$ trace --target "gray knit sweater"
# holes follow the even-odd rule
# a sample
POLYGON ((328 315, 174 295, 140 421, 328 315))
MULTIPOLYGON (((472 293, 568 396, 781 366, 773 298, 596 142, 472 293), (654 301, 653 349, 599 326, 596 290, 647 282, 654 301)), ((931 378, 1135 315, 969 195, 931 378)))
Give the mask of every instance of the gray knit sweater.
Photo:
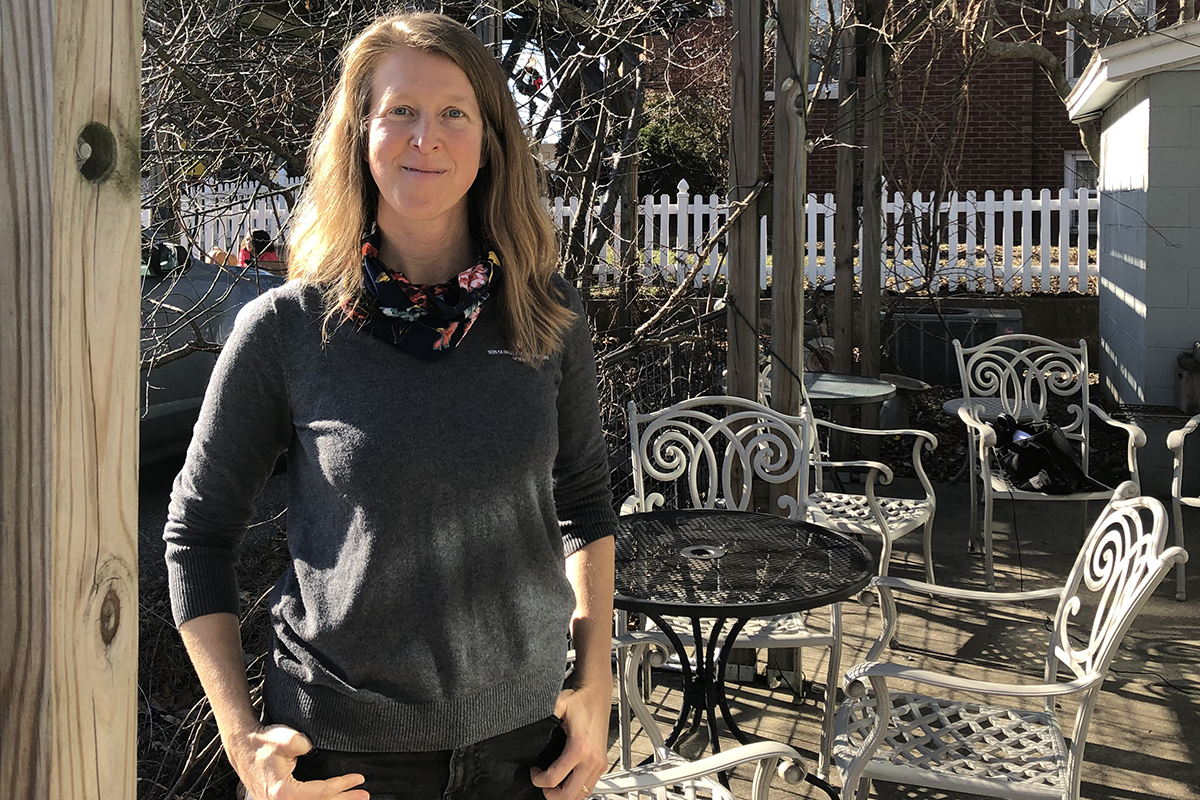
POLYGON ((202 614, 239 611, 234 562, 255 502, 280 452, 288 452, 290 565, 270 596, 274 643, 265 688, 267 718, 305 732, 318 748, 364 752, 440 750, 466 746, 552 714, 564 673, 566 638, 575 598, 564 571, 564 555, 615 531, 606 454, 599 424, 594 354, 577 293, 558 277, 554 284, 579 315, 560 353, 535 369, 513 358, 499 332, 495 299, 485 304, 468 337, 444 360, 428 364, 346 324, 323 345, 318 292, 290 282, 245 306, 216 365, 183 470, 175 482, 164 536, 173 610, 177 625, 202 614))

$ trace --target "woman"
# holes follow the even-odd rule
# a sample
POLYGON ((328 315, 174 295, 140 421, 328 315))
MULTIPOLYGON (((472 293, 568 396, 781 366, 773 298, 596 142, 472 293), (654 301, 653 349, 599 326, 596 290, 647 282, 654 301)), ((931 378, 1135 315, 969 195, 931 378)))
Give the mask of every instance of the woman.
POLYGON ((502 72, 470 31, 440 15, 418 14, 381 18, 346 47, 342 75, 314 140, 309 184, 290 247, 290 282, 246 306, 218 362, 184 467, 174 488, 165 535, 174 617, 212 705, 231 762, 253 798, 540 798, 576 800, 587 795, 606 765, 614 527, 605 451, 598 421, 594 356, 577 293, 555 273, 554 232, 540 202, 537 171, 502 72), (234 559, 257 495, 280 452, 288 452, 290 566, 271 595, 274 647, 265 678, 265 724, 252 711, 239 640, 234 559), (562 688, 568 628, 578 655, 571 678, 562 688))

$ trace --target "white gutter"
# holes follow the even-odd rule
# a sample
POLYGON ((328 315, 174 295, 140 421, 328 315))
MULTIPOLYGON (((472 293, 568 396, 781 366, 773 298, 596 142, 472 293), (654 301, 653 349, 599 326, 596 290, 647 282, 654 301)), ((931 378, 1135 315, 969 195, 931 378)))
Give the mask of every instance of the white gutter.
MULTIPOLYGON (((1134 81, 1143 76, 1200 63, 1200 20, 1189 23, 1162 28, 1141 36, 1100 49, 1096 52, 1065 102, 1069 117, 1075 123, 1096 117, 1134 81)), ((1200 79, 1197 90, 1200 95, 1200 79)))

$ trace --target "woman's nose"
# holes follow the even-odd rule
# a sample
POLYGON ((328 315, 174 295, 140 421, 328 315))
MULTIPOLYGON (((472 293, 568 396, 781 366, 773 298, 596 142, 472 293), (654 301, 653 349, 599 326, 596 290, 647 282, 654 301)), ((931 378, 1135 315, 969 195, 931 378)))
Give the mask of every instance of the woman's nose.
POLYGON ((440 144, 436 122, 426 117, 418 121, 413 128, 411 142, 414 148, 423 153, 430 152, 437 149, 440 144))

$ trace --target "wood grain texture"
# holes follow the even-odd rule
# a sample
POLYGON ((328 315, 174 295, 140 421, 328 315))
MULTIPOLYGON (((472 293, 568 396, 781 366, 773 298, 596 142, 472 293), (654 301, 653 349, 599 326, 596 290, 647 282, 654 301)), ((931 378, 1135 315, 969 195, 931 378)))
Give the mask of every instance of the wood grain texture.
POLYGON ((880 345, 881 263, 883 247, 882 214, 882 181, 884 122, 886 99, 884 81, 884 44, 878 31, 882 29, 887 0, 867 0, 868 31, 866 49, 866 74, 863 98, 863 191, 861 273, 862 309, 860 345, 860 359, 861 375, 879 377, 881 353, 880 345))
MULTIPOLYGON (((733 5, 733 37, 731 54, 730 202, 742 201, 749 195, 762 175, 762 144, 763 6, 761 0, 746 0, 733 5)), ((752 399, 758 397, 758 300, 760 291, 758 269, 758 212, 750 207, 730 229, 727 267, 729 308, 728 317, 727 394, 752 399)))
POLYGON ((44 644, 50 616, 44 566, 49 563, 50 472, 49 413, 49 274, 51 221, 50 186, 52 96, 48 90, 53 64, 53 19, 49 10, 34 0, 22 0, 0 14, 0 76, 6 89, 0 93, 0 526, 0 792, 0 798, 48 797, 48 767, 40 757, 49 739, 44 714, 49 695, 49 655, 44 644))
MULTIPOLYGON (((848 374, 852 372, 854 343, 853 302, 855 275, 855 244, 858 223, 854 200, 857 154, 856 147, 858 85, 855 69, 840 69, 836 135, 838 146, 837 154, 834 245, 835 257, 834 318, 834 372, 848 374)), ((845 9, 844 27, 840 37, 840 63, 844 65, 856 64, 856 20, 851 7, 845 9)), ((845 416, 845 424, 849 423, 849 408, 835 410, 835 421, 843 422, 837 415, 840 410, 845 416)))
POLYGON ((0 637, 17 645, 0 659, 0 704, 4 706, 0 797, 135 798, 137 617, 136 560, 138 261, 140 2, 125 0, 10 0, 4 24, 0 75, 4 82, 0 208, 0 395, 6 410, 0 420, 0 496, 3 500, 3 538, 0 553, 0 637), (112 169, 93 181, 84 178, 77 160, 79 133, 91 122, 110 132, 114 147, 93 146, 91 165, 111 154, 112 169))
POLYGON ((801 110, 805 107, 807 83, 808 12, 799 0, 781 0, 778 4, 778 17, 775 78, 775 140, 773 204, 772 348, 777 356, 771 371, 771 402, 776 410, 792 415, 799 414, 802 394, 804 287, 804 237, 806 178, 805 120, 801 110))

